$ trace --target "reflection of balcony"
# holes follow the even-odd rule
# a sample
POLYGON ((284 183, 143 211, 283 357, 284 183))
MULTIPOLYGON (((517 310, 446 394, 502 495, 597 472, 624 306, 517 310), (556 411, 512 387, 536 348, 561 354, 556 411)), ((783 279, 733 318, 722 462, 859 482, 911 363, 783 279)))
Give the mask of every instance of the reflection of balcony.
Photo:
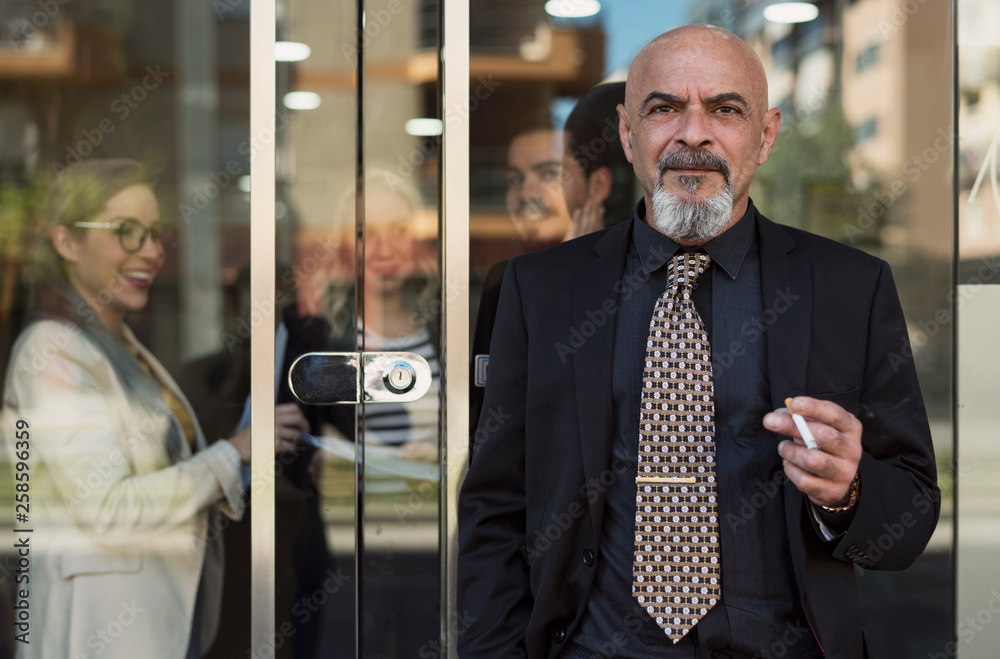
POLYGON ((112 82, 124 76, 124 60, 121 47, 121 36, 118 31, 106 26, 77 24, 64 22, 49 30, 35 30, 29 37, 21 39, 8 38, 0 41, 0 79, 64 79, 76 82, 101 83, 112 82))

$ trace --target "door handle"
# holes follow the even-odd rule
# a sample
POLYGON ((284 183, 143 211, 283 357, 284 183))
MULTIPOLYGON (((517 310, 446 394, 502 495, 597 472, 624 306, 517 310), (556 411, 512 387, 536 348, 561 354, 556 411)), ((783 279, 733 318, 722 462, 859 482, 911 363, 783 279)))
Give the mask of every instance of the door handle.
POLYGON ((432 384, 432 374, 428 362, 418 354, 405 352, 316 352, 303 354, 291 364, 288 377, 290 391, 300 403, 311 405, 354 404, 360 403, 411 402, 424 396, 432 384))

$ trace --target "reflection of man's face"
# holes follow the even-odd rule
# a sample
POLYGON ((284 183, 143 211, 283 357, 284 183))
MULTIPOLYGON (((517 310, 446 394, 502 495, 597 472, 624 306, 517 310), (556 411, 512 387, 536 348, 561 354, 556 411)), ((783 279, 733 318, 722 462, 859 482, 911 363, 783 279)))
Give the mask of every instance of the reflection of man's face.
POLYGON ((522 240, 531 243, 556 243, 562 241, 569 227, 570 219, 563 196, 561 181, 562 165, 562 135, 560 131, 545 130, 518 135, 511 143, 508 153, 508 187, 506 201, 507 209, 522 240))

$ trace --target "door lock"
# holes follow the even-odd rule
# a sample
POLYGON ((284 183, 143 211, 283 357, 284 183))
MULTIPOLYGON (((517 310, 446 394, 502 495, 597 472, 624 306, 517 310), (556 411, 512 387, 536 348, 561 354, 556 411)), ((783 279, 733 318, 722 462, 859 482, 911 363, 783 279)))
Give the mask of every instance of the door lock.
POLYGON ((396 352, 363 352, 359 353, 308 353, 299 357, 292 365, 288 376, 291 393, 302 403, 314 405, 371 403, 391 402, 395 403, 410 402, 420 399, 430 388, 432 380, 431 368, 424 358, 414 353, 396 352))
POLYGON ((404 394, 411 390, 415 384, 416 380, 416 374, 414 370, 408 363, 400 361, 395 361, 384 371, 383 380, 387 390, 397 394, 404 394))

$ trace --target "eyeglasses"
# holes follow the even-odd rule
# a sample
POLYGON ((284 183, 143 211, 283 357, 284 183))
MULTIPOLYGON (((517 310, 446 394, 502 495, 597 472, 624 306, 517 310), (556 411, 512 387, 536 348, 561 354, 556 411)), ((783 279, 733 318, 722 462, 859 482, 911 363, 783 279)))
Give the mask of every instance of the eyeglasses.
POLYGON ((162 227, 148 227, 137 220, 132 218, 122 218, 121 222, 74 222, 73 226, 83 228, 99 228, 110 229, 117 234, 121 246, 127 253, 138 253, 145 244, 147 237, 152 237, 153 241, 164 247, 162 227))

